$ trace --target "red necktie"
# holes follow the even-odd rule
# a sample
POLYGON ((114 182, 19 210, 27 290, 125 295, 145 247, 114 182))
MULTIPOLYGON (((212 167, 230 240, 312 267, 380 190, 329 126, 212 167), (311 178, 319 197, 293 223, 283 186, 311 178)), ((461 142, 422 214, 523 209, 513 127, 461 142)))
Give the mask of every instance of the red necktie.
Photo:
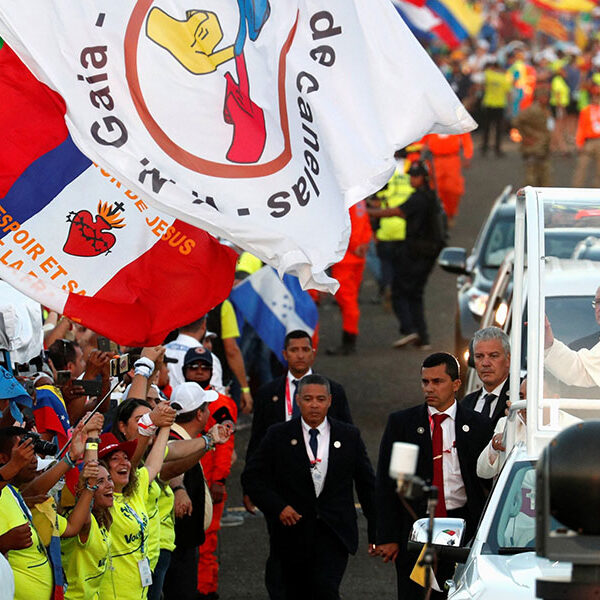
POLYGON ((433 460, 433 485, 437 487, 438 491, 438 501, 435 513, 435 517, 443 517, 447 516, 444 492, 443 465, 443 436, 442 423, 449 415, 441 413, 432 414, 433 424, 432 440, 433 460))

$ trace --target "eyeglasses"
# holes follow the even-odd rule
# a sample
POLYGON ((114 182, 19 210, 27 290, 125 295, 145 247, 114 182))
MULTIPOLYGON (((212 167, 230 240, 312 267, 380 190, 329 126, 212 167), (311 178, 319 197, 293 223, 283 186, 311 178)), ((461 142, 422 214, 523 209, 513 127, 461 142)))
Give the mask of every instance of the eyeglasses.
POLYGON ((600 299, 595 299, 591 302, 593 309, 594 307, 595 309, 599 302, 600 304, 600 299))

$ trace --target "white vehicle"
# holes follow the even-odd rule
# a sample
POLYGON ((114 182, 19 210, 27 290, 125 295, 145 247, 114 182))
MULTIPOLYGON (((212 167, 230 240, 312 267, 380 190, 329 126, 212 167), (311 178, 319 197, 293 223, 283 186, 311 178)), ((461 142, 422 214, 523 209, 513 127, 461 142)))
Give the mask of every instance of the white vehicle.
MULTIPOLYGON (((542 451, 567 421, 600 417, 600 368, 595 368, 596 360, 600 366, 600 298, 596 309, 596 290, 600 285, 600 266, 588 261, 558 261, 546 257, 545 244, 547 229, 555 227, 596 228, 600 206, 600 190, 542 189, 526 188, 517 194, 513 283, 510 332, 512 356, 517 357, 526 352, 527 378, 527 401, 519 400, 518 392, 522 367, 520 360, 511 360, 510 383, 511 410, 505 434, 505 446, 512 449, 494 485, 474 539, 468 548, 462 548, 459 533, 465 522, 446 519, 436 523, 433 539, 439 539, 439 532, 450 530, 455 533, 449 545, 438 541, 442 555, 460 562, 449 585, 448 600, 515 600, 535 598, 536 578, 550 578, 569 582, 572 569, 571 563, 551 561, 536 555, 535 484, 535 465, 542 451), (526 407, 526 432, 518 440, 517 413, 526 407), (550 317, 551 327, 546 326, 545 315, 550 317), (525 250, 525 230, 527 226, 527 254, 525 250), (576 326, 580 319, 584 324, 582 328, 576 326), (529 265, 525 271, 525 254, 529 265), (576 343, 577 350, 568 347, 576 343)), ((553 519, 550 526, 551 538, 569 540, 573 533, 553 519)), ((422 524, 416 523, 411 540, 424 543, 422 524)))

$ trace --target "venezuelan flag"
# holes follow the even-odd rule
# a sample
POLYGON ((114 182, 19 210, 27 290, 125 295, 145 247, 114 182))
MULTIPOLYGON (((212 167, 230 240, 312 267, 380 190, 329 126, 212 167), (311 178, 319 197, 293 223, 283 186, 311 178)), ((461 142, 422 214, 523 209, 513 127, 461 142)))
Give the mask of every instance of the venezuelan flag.
POLYGON ((476 37, 478 34, 483 24, 483 17, 469 6, 465 0, 426 0, 426 6, 430 8, 449 28, 457 39, 463 40, 469 37, 476 37))

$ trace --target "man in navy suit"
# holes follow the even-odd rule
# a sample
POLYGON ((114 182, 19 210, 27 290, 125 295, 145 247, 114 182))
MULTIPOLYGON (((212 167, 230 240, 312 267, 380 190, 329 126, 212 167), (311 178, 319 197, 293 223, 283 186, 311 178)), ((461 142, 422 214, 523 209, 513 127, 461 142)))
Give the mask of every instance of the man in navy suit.
MULTIPOLYGON (((398 496, 396 490, 396 481, 391 479, 388 473, 393 442, 400 441, 419 445, 419 452, 416 475, 438 486, 439 498, 435 515, 464 518, 467 524, 467 536, 473 535, 484 505, 485 498, 481 480, 476 475, 477 458, 492 437, 493 427, 489 419, 457 403, 455 395, 461 385, 458 360, 449 353, 435 353, 424 359, 421 370, 421 381, 425 403, 390 415, 381 443, 377 473, 376 494, 377 528, 377 552, 386 562, 394 560, 397 572, 398 596, 403 600, 422 599, 426 590, 409 579, 417 557, 407 553, 407 541, 414 520, 398 496)), ((426 516, 426 500, 410 502, 412 509, 418 518, 426 516)))
POLYGON ((491 326, 477 331, 473 338, 473 357, 476 370, 479 377, 483 384, 482 389, 465 396, 462 401, 463 406, 480 413, 489 418, 495 426, 499 419, 505 415, 509 393, 510 347, 510 341, 506 333, 497 327, 491 326))
MULTIPOLYGON (((284 599, 339 600, 339 587, 350 555, 358 549, 358 532, 353 490, 355 485, 363 511, 368 520, 369 542, 374 541, 375 530, 373 497, 375 476, 359 431, 356 427, 329 417, 328 412, 332 401, 328 379, 312 373, 300 380, 296 399, 302 415, 271 427, 257 449, 251 456, 242 477, 244 489, 270 522, 271 549, 281 558, 284 599)), ((371 542, 368 549, 374 550, 371 542)))

